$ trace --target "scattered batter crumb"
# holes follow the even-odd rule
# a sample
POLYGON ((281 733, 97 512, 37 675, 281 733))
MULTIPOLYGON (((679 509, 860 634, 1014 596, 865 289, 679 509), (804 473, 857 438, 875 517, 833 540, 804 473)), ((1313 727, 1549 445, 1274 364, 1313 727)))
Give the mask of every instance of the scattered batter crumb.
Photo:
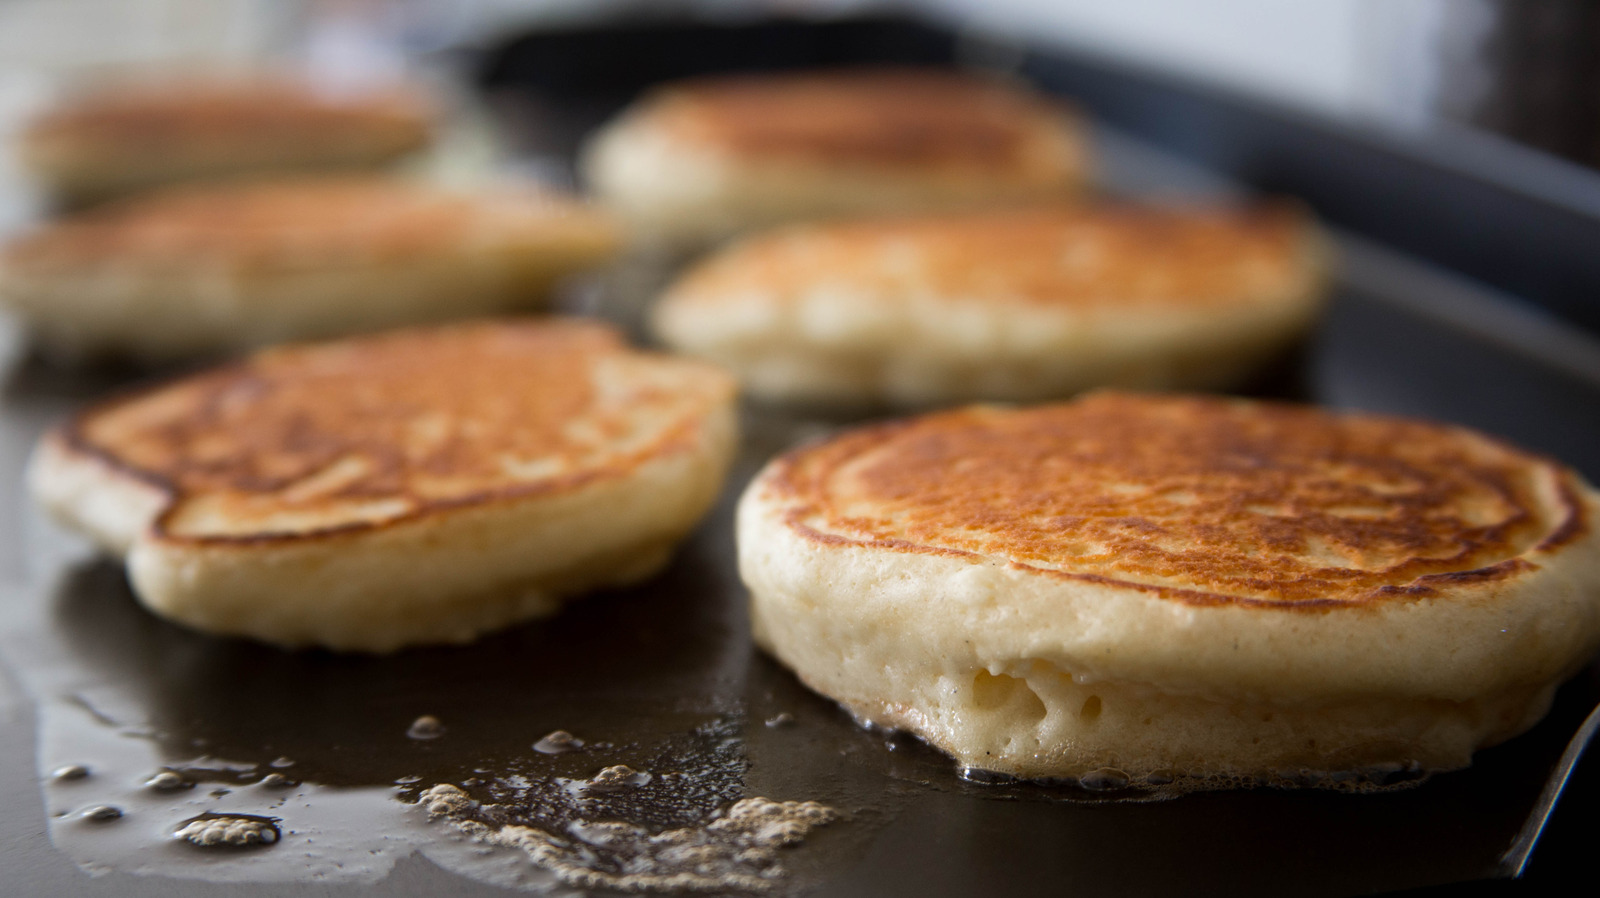
POLYGON ((200 847, 243 847, 255 845, 270 845, 279 841, 280 833, 275 818, 238 814, 209 814, 188 820, 173 836, 200 847))
POLYGON ((478 807, 478 803, 472 800, 464 791, 453 785, 441 784, 430 788, 422 793, 421 801, 430 817, 462 815, 478 807))
POLYGON ((182 775, 174 771, 167 770, 156 773, 145 782, 145 787, 158 791, 174 791, 192 788, 193 784, 182 775))
POLYGON ((444 734, 445 729, 441 721, 433 715, 421 715, 412 723, 407 732, 409 738, 417 740, 429 740, 438 738, 444 734))
POLYGON ((568 731, 558 729, 550 732, 533 745, 534 749, 545 754, 560 754, 580 750, 584 747, 585 742, 568 731))
POLYGON ((793 725, 796 722, 794 716, 788 712, 781 712, 776 715, 766 720, 765 725, 769 728, 779 728, 793 725))
POLYGON ((601 792, 613 791, 647 784, 653 778, 650 773, 636 770, 626 765, 614 765, 602 769, 584 785, 584 791, 601 792))
POLYGON ((572 820, 556 833, 521 824, 496 825, 498 805, 478 803, 456 786, 441 783, 421 793, 420 802, 431 818, 444 818, 463 832, 483 842, 524 851, 535 864, 555 874, 564 884, 583 889, 605 888, 631 892, 661 890, 706 891, 742 890, 763 891, 772 887, 785 875, 778 850, 798 843, 814 828, 838 818, 836 811, 816 802, 777 801, 756 797, 741 799, 697 825, 656 831, 621 821, 572 820))

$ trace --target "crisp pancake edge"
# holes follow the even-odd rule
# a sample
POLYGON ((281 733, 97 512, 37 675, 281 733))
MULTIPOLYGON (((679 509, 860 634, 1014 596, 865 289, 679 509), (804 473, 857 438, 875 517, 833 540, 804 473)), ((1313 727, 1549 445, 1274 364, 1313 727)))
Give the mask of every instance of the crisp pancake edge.
MULTIPOLYGON (((1556 472, 1562 509, 1560 523, 1522 553, 1479 568, 1423 575, 1404 586, 1387 585, 1365 595, 1349 599, 1269 600, 1196 589, 1159 585, 1095 574, 1047 568, 960 549, 896 539, 850 537, 818 530, 802 520, 810 508, 794 503, 799 494, 790 473, 812 446, 801 446, 771 460, 750 485, 771 493, 774 506, 781 506, 784 526, 808 541, 824 546, 847 547, 958 558, 974 563, 999 564, 1027 574, 1129 589, 1198 606, 1232 605, 1290 611, 1325 611, 1340 608, 1371 607, 1373 598, 1430 598, 1439 596, 1441 588, 1502 581, 1538 569, 1538 563, 1527 556, 1549 556, 1586 536, 1596 543, 1593 521, 1600 513, 1600 494, 1556 459, 1516 447, 1489 436, 1473 432, 1474 436, 1538 462, 1556 472)), ((885 437, 907 430, 926 420, 950 414, 946 410, 873 424, 850 431, 853 436, 885 437)))
MULTIPOLYGON (((173 534, 166 525, 182 506, 185 497, 172 481, 129 464, 110 450, 93 444, 83 436, 82 428, 91 416, 177 385, 197 375, 190 374, 135 387, 79 411, 43 436, 30 459, 28 477, 38 496, 48 496, 50 489, 42 482, 46 473, 76 468, 96 478, 106 488, 115 483, 125 497, 144 504, 158 502, 158 507, 136 539, 211 548, 325 543, 335 539, 371 534, 488 506, 548 498, 575 493, 587 486, 624 478, 651 461, 687 453, 719 451, 707 424, 716 411, 715 403, 664 432, 650 447, 632 454, 626 460, 556 478, 473 493, 465 496, 420 503, 417 508, 381 521, 360 521, 287 533, 194 536, 173 534)), ((101 532, 94 523, 63 509, 54 511, 57 517, 79 523, 90 533, 101 532)), ((247 361, 242 360, 204 370, 203 377, 247 368, 247 361)), ((720 375, 717 367, 693 360, 673 359, 673 363, 692 364, 720 375)), ((61 503, 45 498, 45 504, 61 509, 61 503)))

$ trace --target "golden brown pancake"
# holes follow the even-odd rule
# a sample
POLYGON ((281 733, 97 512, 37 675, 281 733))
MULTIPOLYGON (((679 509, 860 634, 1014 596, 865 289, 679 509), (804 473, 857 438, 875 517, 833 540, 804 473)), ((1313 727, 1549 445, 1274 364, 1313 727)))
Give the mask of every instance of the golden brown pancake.
POLYGON ((183 268, 200 265, 247 272, 265 267, 349 265, 352 261, 394 264, 445 245, 469 243, 506 225, 559 237, 573 224, 589 226, 591 242, 606 243, 610 235, 598 215, 584 216, 557 196, 526 189, 504 191, 501 197, 478 196, 405 180, 372 176, 306 178, 231 185, 180 188, 106 206, 35 231, 7 248, 7 265, 31 272, 50 272, 82 266, 104 258, 135 261, 157 268, 183 268))
POLYGON ((675 348, 734 369, 754 395, 791 402, 928 404, 977 399, 1054 399, 1096 386, 1208 389, 1232 387, 1295 339, 1313 320, 1323 296, 1325 253, 1313 222, 1298 204, 1274 202, 1248 206, 1168 207, 1098 204, 891 217, 795 226, 744 239, 695 266, 667 290, 653 315, 658 335, 675 348))
POLYGON ((558 322, 485 322, 270 350, 238 363, 98 405, 69 421, 44 442, 30 474, 36 495, 63 519, 127 557, 140 599, 161 613, 207 630, 248 635, 280 643, 385 650, 416 642, 464 640, 486 629, 554 610, 557 599, 592 586, 633 580, 655 570, 713 499, 732 452, 731 384, 710 366, 631 351, 603 324, 558 322))
POLYGON ((788 289, 775 300, 797 302, 803 289, 822 280, 847 280, 852 290, 876 296, 899 294, 921 288, 941 295, 982 297, 994 303, 1126 308, 1144 305, 1226 306, 1257 293, 1297 286, 1305 279, 1307 215, 1295 204, 1277 203, 1246 207, 1052 206, 1012 210, 863 220, 790 229, 753 238, 691 270, 672 292, 687 294, 686 303, 732 302, 727 296, 788 289))
POLYGON ((416 90, 400 87, 361 91, 335 91, 286 77, 223 78, 200 75, 108 85, 75 97, 33 121, 21 135, 23 164, 57 193, 73 201, 94 200, 176 181, 262 173, 372 167, 388 163, 428 144, 433 116, 430 102, 416 90))
POLYGON ((1010 412, 976 407, 932 419, 858 432, 794 459, 777 473, 773 488, 791 491, 791 525, 817 540, 850 539, 896 551, 951 551, 1006 560, 1051 574, 1136 585, 1180 601, 1322 608, 1400 601, 1437 592, 1429 583, 1502 578, 1526 569, 1523 553, 1556 549, 1587 531, 1581 487, 1570 472, 1502 445, 1415 421, 1387 418, 1340 418, 1303 406, 1234 403, 1221 399, 1153 400, 1132 395, 1098 394, 1074 405, 1010 412))
POLYGON ((46 345, 72 355, 112 351, 157 359, 538 306, 560 276, 605 260, 617 247, 618 237, 609 219, 569 198, 520 187, 470 193, 382 176, 351 175, 184 187, 152 192, 42 225, 0 249, 0 299, 23 314, 46 345))
POLYGON ((1059 121, 1066 104, 1003 83, 948 71, 908 69, 866 69, 775 75, 720 76, 681 82, 662 92, 652 115, 675 138, 737 156, 842 165, 880 166, 892 170, 908 166, 957 169, 1030 171, 1037 167, 1044 178, 1059 177, 1059 156, 1041 151, 1038 123, 1059 121))
POLYGON ((647 96, 601 133, 586 153, 586 170, 596 191, 648 235, 685 241, 717 236, 777 221, 866 213, 1000 205, 1074 195, 1084 183, 1087 153, 1076 116, 1060 101, 999 80, 934 69, 889 68, 709 77, 671 84, 647 96))
POLYGON ((1598 497, 1576 474, 1556 463, 1464 429, 1396 418, 1336 415, 1310 408, 1219 399, 1100 393, 1074 403, 1014 410, 977 407, 861 429, 775 461, 749 489, 741 507, 740 550, 759 641, 813 686, 865 717, 910 729, 974 767, 1028 776, 1083 776, 1110 769, 1124 782, 1148 776, 1214 785, 1249 781, 1333 783, 1334 772, 1448 769, 1465 765, 1474 749, 1514 735, 1542 717, 1555 686, 1600 647, 1600 540, 1593 529, 1598 497))

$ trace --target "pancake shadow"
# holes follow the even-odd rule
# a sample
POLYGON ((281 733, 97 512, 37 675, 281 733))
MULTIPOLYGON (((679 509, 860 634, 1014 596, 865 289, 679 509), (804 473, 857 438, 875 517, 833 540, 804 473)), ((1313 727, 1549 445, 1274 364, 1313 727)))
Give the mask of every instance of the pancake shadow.
POLYGON ((1253 398, 1306 403, 1315 401, 1313 355, 1315 348, 1315 336, 1306 335, 1285 347, 1261 365, 1237 389, 1226 392, 1253 398))
POLYGON ((53 356, 31 342, 24 332, 22 351, 0 380, 0 400, 9 405, 47 405, 53 407, 64 402, 80 404, 114 393, 162 382, 206 367, 217 360, 188 362, 179 364, 154 365, 112 355, 78 359, 53 356))
POLYGON ((748 651, 742 604, 726 602, 732 591, 708 589, 719 577, 703 535, 687 544, 667 570, 646 584, 582 597, 553 619, 525 624, 465 646, 419 648, 383 656, 284 650, 240 639, 209 636, 162 620, 139 606, 118 563, 105 559, 70 569, 53 598, 54 625, 88 679, 113 684, 131 692, 164 755, 175 763, 204 756, 264 765, 279 757, 293 758, 295 778, 333 786, 386 785, 405 775, 455 783, 487 765, 506 764, 533 754, 530 746, 551 730, 566 729, 592 741, 643 745, 680 734, 737 708, 748 651), (424 714, 436 716, 446 727, 443 738, 420 741, 406 736, 412 722, 424 714))

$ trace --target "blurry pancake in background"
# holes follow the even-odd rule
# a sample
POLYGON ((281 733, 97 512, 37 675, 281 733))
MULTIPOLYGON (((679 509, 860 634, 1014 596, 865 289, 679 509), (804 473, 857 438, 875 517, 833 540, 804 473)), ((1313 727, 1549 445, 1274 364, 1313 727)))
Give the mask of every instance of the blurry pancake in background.
POLYGON ((82 203, 180 181, 289 172, 372 168, 388 164, 429 144, 435 111, 423 93, 407 87, 337 91, 285 76, 226 76, 212 74, 139 79, 130 83, 105 84, 72 97, 33 121, 21 135, 20 154, 24 167, 43 182, 52 194, 69 203, 82 203))
POLYGON ((1056 398, 1100 386, 1166 389, 1218 389, 1236 386, 1310 327, 1322 304, 1326 253, 1312 220, 1297 205, 1278 203, 1244 208, 1163 208, 1104 205, 1030 208, 794 226, 747 239, 700 263, 669 288, 654 312, 655 331, 668 346, 730 367, 755 396, 800 403, 925 405, 970 400, 1027 400, 1056 398))
POLYGON ((292 339, 333 336, 404 324, 445 320, 541 306, 558 278, 607 260, 619 241, 609 219, 575 200, 519 186, 469 194, 399 179, 364 175, 174 187, 126 199, 43 225, 0 250, 0 302, 22 317, 44 349, 69 357, 109 354, 153 361, 218 353, 292 339))
POLYGON ((886 212, 966 208, 1072 196, 1081 190, 1086 177, 1088 151, 1080 122, 1061 102, 1007 82, 947 71, 906 69, 861 69, 795 74, 722 76, 664 86, 636 103, 594 138, 584 153, 584 170, 591 188, 644 236, 672 243, 693 243, 783 221, 886 212))
POLYGON ((809 684, 862 718, 915 733, 970 767, 1026 777, 1071 777, 1092 788, 1121 785, 1196 788, 1264 784, 1367 788, 1467 765, 1474 751, 1527 730, 1546 712, 1557 684, 1580 669, 1600 646, 1600 495, 1571 469, 1470 430, 1410 420, 1223 399, 1101 393, 1070 403, 1009 410, 980 406, 860 429, 777 459, 747 489, 738 512, 738 549, 756 640, 809 684))
POLYGON ((99 403, 44 438, 30 465, 29 484, 36 498, 62 521, 126 560, 135 593, 154 612, 210 633, 246 636, 282 645, 385 652, 418 643, 462 642, 517 621, 554 613, 565 598, 602 586, 634 582, 655 573, 713 503, 735 450, 734 384, 724 373, 704 363, 631 350, 607 325, 573 319, 477 322, 271 349, 234 364, 99 403))

